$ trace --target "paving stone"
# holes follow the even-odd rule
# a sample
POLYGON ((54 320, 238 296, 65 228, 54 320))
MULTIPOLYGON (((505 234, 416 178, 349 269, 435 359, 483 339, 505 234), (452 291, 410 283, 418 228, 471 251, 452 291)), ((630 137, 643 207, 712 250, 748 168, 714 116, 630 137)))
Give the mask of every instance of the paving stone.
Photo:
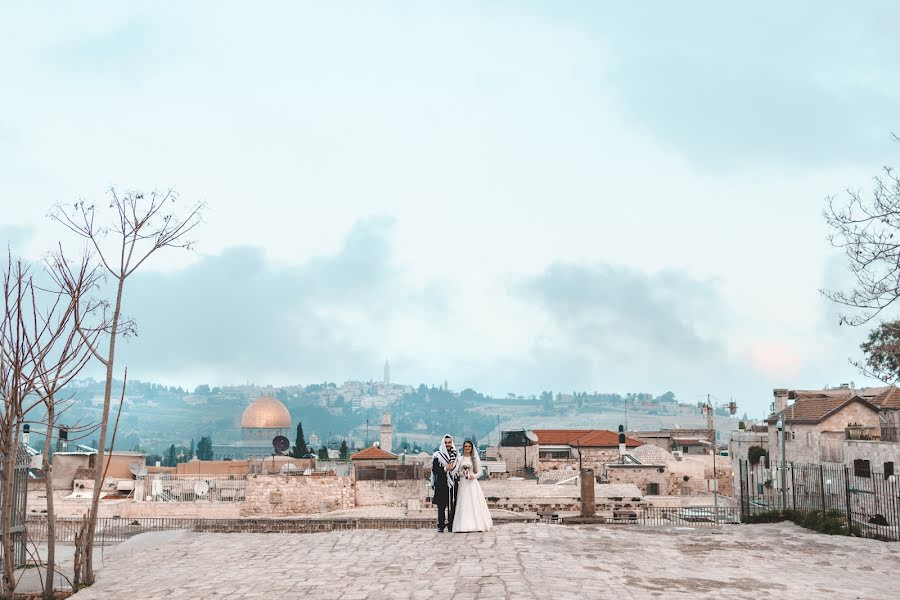
POLYGON ((165 544, 148 545, 145 551, 116 553, 113 547, 99 569, 96 585, 73 596, 77 600, 120 598, 178 599, 300 597, 316 599, 484 600, 495 599, 632 599, 636 600, 742 598, 883 600, 895 596, 892 582, 900 568, 900 545, 847 537, 819 535, 786 523, 709 529, 652 529, 517 523, 498 526, 490 533, 457 535, 440 534, 429 529, 359 530, 307 534, 187 533, 165 544))

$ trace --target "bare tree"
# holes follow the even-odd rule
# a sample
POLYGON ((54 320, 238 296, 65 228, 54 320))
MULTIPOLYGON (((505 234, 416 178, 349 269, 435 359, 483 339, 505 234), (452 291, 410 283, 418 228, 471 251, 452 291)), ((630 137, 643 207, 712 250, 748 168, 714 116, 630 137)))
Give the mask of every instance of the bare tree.
MULTIPOLYGON (((854 326, 866 325, 880 317, 900 299, 900 178, 890 167, 885 167, 882 175, 875 178, 871 196, 865 196, 858 191, 848 190, 846 200, 840 203, 830 196, 824 215, 830 230, 829 240, 833 246, 843 251, 854 280, 853 286, 847 290, 821 290, 826 297, 845 308, 839 319, 839 323, 854 326)), ((892 319, 877 324, 861 347, 866 361, 850 360, 864 374, 892 384, 900 378, 900 322, 892 319)))
POLYGON ((106 349, 89 341, 96 329, 76 323, 81 336, 86 341, 93 356, 106 367, 106 376, 93 495, 84 537, 83 573, 82 582, 90 586, 94 581, 92 556, 105 454, 118 334, 128 327, 128 323, 122 320, 122 308, 126 280, 151 256, 163 248, 191 248, 192 242, 186 238, 201 221, 202 204, 196 204, 188 208, 182 218, 176 214, 175 209, 179 199, 175 191, 153 192, 148 195, 135 191, 121 193, 114 188, 109 191, 110 224, 97 216, 102 210, 81 200, 70 206, 57 205, 51 213, 51 217, 88 242, 95 251, 104 268, 116 284, 115 300, 112 305, 108 329, 105 333, 106 349))
MULTIPOLYGON (((50 459, 51 445, 58 426, 58 418, 70 405, 70 399, 63 395, 65 387, 76 377, 93 357, 90 349, 104 329, 102 323, 88 336, 81 336, 75 323, 85 323, 100 306, 95 303, 77 301, 96 286, 101 274, 98 268, 93 266, 87 253, 74 265, 70 265, 60 249, 58 253, 51 255, 47 265, 51 279, 57 284, 56 288, 44 290, 53 302, 45 302, 47 309, 37 302, 30 307, 35 320, 34 339, 30 345, 34 367, 32 387, 36 396, 41 400, 45 413, 43 420, 46 426, 42 456, 42 469, 44 473, 47 502, 47 550, 43 588, 44 598, 53 598, 55 571, 55 511, 53 495, 53 473, 50 459)), ((77 423, 69 428, 74 433, 81 428, 77 423)))
POLYGON ((34 406, 27 406, 28 398, 32 390, 32 361, 25 332, 30 318, 24 307, 33 290, 33 284, 29 270, 21 261, 14 261, 10 252, 3 274, 4 311, 0 323, 0 394, 3 400, 3 413, 0 417, 0 451, 2 462, 0 473, 0 543, 3 554, 2 577, 0 581, 0 595, 10 596, 15 588, 15 555, 11 530, 16 500, 13 495, 15 469, 18 451, 18 441, 24 417, 34 406))
MULTIPOLYGON (((3 318, 0 322, 0 394, 3 400, 3 414, 0 420, 0 452, 3 456, 0 519, 2 525, 3 571, 0 593, 10 596, 17 585, 14 576, 16 554, 10 532, 16 500, 14 496, 14 475, 22 425, 41 424, 46 426, 43 459, 48 495, 48 550, 44 595, 51 598, 55 568, 55 537, 51 471, 49 463, 49 451, 57 416, 66 409, 59 396, 63 389, 81 370, 91 357, 87 348, 88 342, 75 329, 74 303, 66 287, 42 287, 36 283, 30 268, 20 260, 14 261, 10 252, 2 274, 4 305, 3 318)), ((84 257, 74 284, 81 290, 89 289, 96 280, 97 270, 89 268, 89 259, 84 257)), ((76 423, 72 430, 83 431, 83 425, 76 423)))
POLYGON ((827 298, 850 310, 839 318, 841 323, 857 326, 868 323, 894 304, 900 297, 900 178, 892 169, 885 167, 883 176, 875 178, 874 187, 869 199, 856 191, 848 190, 846 202, 838 204, 833 197, 829 199, 824 215, 830 229, 829 240, 833 246, 844 251, 855 282, 850 290, 821 290, 827 298))

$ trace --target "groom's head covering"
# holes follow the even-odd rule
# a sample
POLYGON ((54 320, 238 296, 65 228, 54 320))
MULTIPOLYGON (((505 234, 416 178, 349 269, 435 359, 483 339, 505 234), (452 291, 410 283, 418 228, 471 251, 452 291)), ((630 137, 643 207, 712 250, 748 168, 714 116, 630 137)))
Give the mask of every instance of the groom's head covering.
POLYGON ((458 451, 454 443, 451 435, 447 434, 442 438, 436 451, 433 456, 435 458, 440 458, 445 467, 447 463, 448 463, 453 461, 458 455, 458 451), (446 440, 450 439, 449 450, 447 447, 446 440))
MULTIPOLYGON (((432 457, 437 459, 445 469, 449 463, 456 461, 459 454, 451 435, 447 434, 442 439, 437 450, 432 457), (450 444, 446 444, 447 440, 449 440, 450 444)), ((454 477, 458 478, 459 465, 457 464, 455 469, 446 473, 448 486, 453 488, 455 481, 454 477)))

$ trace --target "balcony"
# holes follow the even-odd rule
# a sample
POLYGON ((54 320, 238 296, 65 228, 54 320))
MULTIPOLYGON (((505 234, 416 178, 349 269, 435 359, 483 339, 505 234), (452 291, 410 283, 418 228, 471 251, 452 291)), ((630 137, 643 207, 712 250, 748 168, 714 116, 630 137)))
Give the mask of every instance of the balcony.
POLYGON ((845 428, 845 439, 849 440, 880 441, 881 437, 880 427, 874 426, 865 426, 856 425, 845 428))

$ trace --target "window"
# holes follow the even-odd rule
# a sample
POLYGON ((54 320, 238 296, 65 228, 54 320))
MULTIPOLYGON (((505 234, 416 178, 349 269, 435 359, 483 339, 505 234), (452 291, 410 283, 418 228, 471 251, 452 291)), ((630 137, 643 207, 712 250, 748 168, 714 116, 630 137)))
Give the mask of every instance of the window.
POLYGON ((683 446, 683 450, 682 450, 685 454, 689 453, 689 447, 687 446, 683 446))
POLYGON ((544 459, 566 459, 570 458, 570 454, 568 450, 543 450, 539 452, 539 458, 544 459))
POLYGON ((883 466, 883 470, 884 478, 887 479, 894 474, 894 461, 885 462, 883 466))
POLYGON ((854 475, 857 477, 869 478, 871 474, 870 465, 870 461, 862 459, 855 459, 853 463, 854 469, 854 475))
POLYGON ((657 483, 649 483, 648 486, 647 495, 659 495, 659 484, 657 483))

